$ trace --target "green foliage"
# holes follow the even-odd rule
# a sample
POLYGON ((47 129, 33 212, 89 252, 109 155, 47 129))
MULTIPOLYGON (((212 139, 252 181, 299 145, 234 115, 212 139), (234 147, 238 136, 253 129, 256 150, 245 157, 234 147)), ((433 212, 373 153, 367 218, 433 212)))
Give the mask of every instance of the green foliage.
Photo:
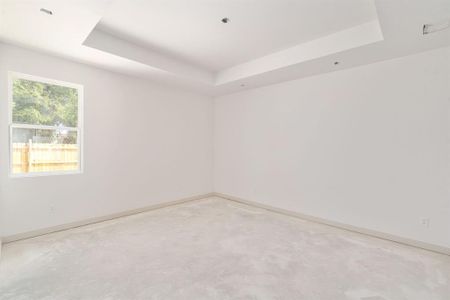
POLYGON ((13 123, 40 125, 75 127, 77 126, 78 98, 78 93, 77 89, 22 79, 14 79, 13 84, 13 123))

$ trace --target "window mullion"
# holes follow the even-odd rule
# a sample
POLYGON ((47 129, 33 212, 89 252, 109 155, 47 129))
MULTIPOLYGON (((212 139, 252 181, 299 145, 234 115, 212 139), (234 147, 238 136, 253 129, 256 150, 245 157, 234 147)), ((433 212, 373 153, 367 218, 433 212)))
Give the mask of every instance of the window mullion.
POLYGON ((13 128, 36 129, 49 130, 58 130, 77 131, 78 133, 79 128, 77 127, 68 127, 56 126, 42 125, 24 124, 14 123, 10 125, 13 128))

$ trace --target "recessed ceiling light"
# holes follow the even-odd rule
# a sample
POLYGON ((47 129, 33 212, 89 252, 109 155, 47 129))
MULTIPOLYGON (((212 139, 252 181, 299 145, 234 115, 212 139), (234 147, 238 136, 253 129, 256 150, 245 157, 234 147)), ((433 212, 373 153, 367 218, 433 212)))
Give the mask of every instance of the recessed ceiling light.
POLYGON ((221 22, 224 23, 229 23, 230 21, 230 19, 226 17, 222 19, 221 22))
POLYGON ((43 8, 42 9, 41 7, 40 12, 50 15, 53 15, 53 12, 50 10, 43 8))
POLYGON ((450 21, 445 21, 443 22, 431 24, 424 24, 423 27, 423 33, 424 35, 440 31, 444 30, 450 27, 450 21))

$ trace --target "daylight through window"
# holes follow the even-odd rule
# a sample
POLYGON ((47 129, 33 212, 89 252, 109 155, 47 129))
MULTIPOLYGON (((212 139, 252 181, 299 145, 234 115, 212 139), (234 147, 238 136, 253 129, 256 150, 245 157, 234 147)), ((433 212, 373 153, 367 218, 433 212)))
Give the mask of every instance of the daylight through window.
POLYGON ((67 83, 22 74, 10 73, 10 116, 11 175, 72 173, 81 171, 81 111, 83 87, 79 85, 67 83))

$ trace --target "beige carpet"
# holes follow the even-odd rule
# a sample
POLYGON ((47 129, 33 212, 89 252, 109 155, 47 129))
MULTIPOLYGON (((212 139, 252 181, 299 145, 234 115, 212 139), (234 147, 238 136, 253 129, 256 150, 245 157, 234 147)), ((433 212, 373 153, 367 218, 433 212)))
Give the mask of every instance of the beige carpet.
POLYGON ((119 219, 4 245, 0 267, 0 299, 193 299, 285 299, 324 300, 356 299, 375 300, 450 300, 450 257, 342 230, 285 216, 218 198, 208 198, 119 219))

